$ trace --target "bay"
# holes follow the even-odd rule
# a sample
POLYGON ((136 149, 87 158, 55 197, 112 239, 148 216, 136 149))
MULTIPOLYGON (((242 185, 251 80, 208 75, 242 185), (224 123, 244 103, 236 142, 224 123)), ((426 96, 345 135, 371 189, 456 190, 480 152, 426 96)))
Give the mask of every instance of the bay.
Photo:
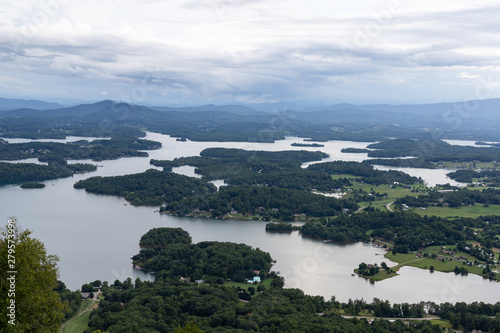
MULTIPOLYGON (((384 249, 365 246, 361 243, 345 245, 326 243, 302 237, 295 232, 291 234, 276 234, 264 232, 265 223, 260 221, 217 220, 200 218, 181 218, 155 213, 156 207, 133 207, 122 198, 91 194, 72 188, 75 181, 98 175, 102 176, 121 175, 140 172, 152 167, 149 163, 149 159, 172 159, 177 157, 198 155, 205 148, 214 147, 241 148, 251 150, 320 150, 330 154, 329 160, 340 159, 358 161, 364 159, 363 154, 343 154, 339 151, 345 147, 365 148, 368 143, 335 141, 325 142, 325 147, 290 147, 291 142, 300 142, 300 138, 287 138, 276 143, 202 142, 180 142, 168 136, 149 132, 146 138, 163 142, 163 148, 149 152, 150 158, 133 157, 101 162, 97 172, 44 182, 47 188, 24 190, 17 185, 0 186, 0 218, 6 222, 9 217, 17 217, 19 228, 33 230, 33 236, 45 243, 48 252, 59 256, 60 279, 72 290, 80 288, 82 284, 98 279, 104 281, 124 280, 128 277, 152 280, 154 276, 133 268, 130 257, 139 251, 138 243, 142 234, 155 227, 181 227, 191 234, 194 242, 209 240, 226 241, 248 244, 268 252, 277 262, 272 268, 286 278, 286 286, 299 288, 312 295, 321 295, 328 299, 333 296, 342 301, 359 298, 370 301, 375 297, 393 302, 446 301, 473 301, 496 302, 500 293, 500 284, 472 275, 465 277, 447 273, 433 272, 407 267, 402 268, 399 276, 373 284, 357 276, 352 276, 353 270, 360 262, 373 263, 390 262, 383 258, 384 249)), ((174 170, 193 176, 195 171, 191 166, 174 170)))

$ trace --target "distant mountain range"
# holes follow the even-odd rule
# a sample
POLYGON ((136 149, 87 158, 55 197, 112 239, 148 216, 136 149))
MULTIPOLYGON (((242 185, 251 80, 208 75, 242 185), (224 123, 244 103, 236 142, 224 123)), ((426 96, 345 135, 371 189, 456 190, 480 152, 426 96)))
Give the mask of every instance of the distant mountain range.
POLYGON ((320 126, 324 134, 329 131, 328 126, 348 126, 350 131, 356 131, 357 126, 368 131, 370 126, 388 126, 422 130, 426 131, 434 129, 467 133, 491 130, 495 137, 500 131, 500 99, 493 99, 452 103, 443 103, 412 105, 391 105, 387 104, 367 105, 339 104, 323 107, 310 107, 293 110, 279 103, 273 108, 273 103, 258 106, 259 111, 247 105, 210 105, 182 107, 156 106, 152 107, 122 103, 106 100, 91 104, 84 104, 68 107, 59 104, 33 100, 21 100, 0 98, 0 118, 18 119, 23 118, 39 119, 71 117, 88 122, 111 121, 125 121, 131 125, 143 124, 152 127, 167 126, 171 128, 189 128, 195 125, 205 128, 212 128, 210 124, 216 125, 253 123, 256 128, 258 124, 264 124, 271 130, 275 130, 277 118, 281 123, 280 128, 290 127, 295 133, 299 133, 299 129, 307 124, 308 132, 314 132, 314 126, 320 126))
POLYGON ((64 107, 60 104, 56 103, 50 103, 38 100, 11 99, 4 98, 0 98, 0 110, 11 110, 23 108, 42 110, 54 109, 64 107))

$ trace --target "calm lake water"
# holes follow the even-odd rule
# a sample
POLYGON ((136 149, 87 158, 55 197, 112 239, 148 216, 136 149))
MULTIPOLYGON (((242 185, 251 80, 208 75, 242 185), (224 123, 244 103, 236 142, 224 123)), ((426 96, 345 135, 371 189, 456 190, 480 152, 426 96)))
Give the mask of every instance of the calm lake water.
MULTIPOLYGON (((296 232, 289 234, 274 234, 264 232, 265 223, 258 221, 217 220, 197 218, 182 218, 163 215, 154 212, 158 207, 132 207, 123 198, 90 194, 72 187, 76 181, 93 176, 121 175, 141 172, 151 167, 149 159, 172 159, 177 157, 198 155, 201 150, 210 147, 241 148, 251 150, 320 150, 331 154, 329 161, 334 159, 360 161, 366 158, 364 154, 343 154, 339 151, 345 147, 365 148, 368 143, 333 141, 324 143, 325 147, 320 148, 302 147, 291 147, 290 143, 302 141, 297 138, 289 138, 272 144, 200 142, 178 142, 173 138, 161 134, 148 133, 147 139, 162 141, 163 149, 149 152, 150 158, 130 158, 99 162, 100 167, 93 173, 76 175, 70 178, 43 182, 48 186, 41 190, 23 190, 17 185, 0 186, 0 217, 6 222, 9 217, 17 217, 19 228, 33 230, 33 236, 44 242, 48 252, 59 256, 60 279, 71 289, 78 289, 84 283, 98 279, 111 282, 129 277, 152 280, 152 276, 132 268, 130 257, 139 251, 138 243, 142 234, 155 227, 181 227, 190 233, 194 242, 207 240, 228 241, 248 244, 269 252, 277 262, 272 268, 286 278, 286 287, 297 287, 312 295, 321 295, 328 299, 333 296, 342 301, 359 298, 370 301, 375 297, 393 302, 444 301, 472 301, 497 302, 500 294, 500 284, 488 281, 473 275, 463 277, 448 273, 431 272, 409 267, 403 268, 397 277, 373 284, 351 274, 360 262, 373 263, 390 262, 383 258, 384 249, 365 246, 361 243, 348 245, 326 244, 318 241, 300 237, 296 232)), ((184 167, 174 171, 193 176, 194 168, 184 167)), ((438 183, 449 182, 443 177, 438 183)), ((217 185, 221 185, 223 181, 216 181, 217 185)))

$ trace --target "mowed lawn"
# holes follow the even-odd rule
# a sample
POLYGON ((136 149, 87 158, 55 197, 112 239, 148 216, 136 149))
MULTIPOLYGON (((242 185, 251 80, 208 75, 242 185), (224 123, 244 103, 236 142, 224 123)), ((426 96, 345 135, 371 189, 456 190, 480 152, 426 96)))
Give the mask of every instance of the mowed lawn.
POLYGON ((467 217, 474 218, 478 217, 482 215, 500 215, 500 205, 490 205, 486 207, 482 204, 476 204, 473 206, 464 206, 459 208, 441 207, 434 206, 430 207, 426 207, 425 210, 417 208, 412 208, 411 210, 416 213, 423 216, 427 215, 429 216, 433 215, 441 217, 467 217))
POLYGON ((88 311, 71 322, 64 327, 63 333, 80 333, 84 331, 84 330, 88 328, 88 324, 89 318, 91 311, 88 311))
POLYGON ((432 246, 424 249, 422 252, 430 255, 426 258, 417 258, 414 253, 404 254, 399 253, 395 254, 389 251, 385 256, 388 259, 399 264, 392 269, 397 269, 404 266, 411 266, 424 269, 430 269, 431 266, 434 266, 434 270, 444 272, 453 272, 456 266, 460 268, 465 267, 470 274, 482 275, 483 269, 475 265, 471 266, 463 264, 464 260, 460 259, 457 260, 460 256, 467 257, 470 262, 478 259, 462 251, 456 251, 454 247, 446 246, 447 250, 453 249, 453 252, 456 252, 456 258, 454 259, 450 256, 444 255, 441 251, 441 246, 432 246), (433 253, 441 257, 445 257, 445 262, 437 260, 430 257, 433 253))
MULTIPOLYGON (((385 209, 386 205, 394 201, 399 198, 407 196, 418 196, 424 193, 417 193, 413 192, 409 189, 404 188, 400 187, 392 188, 388 185, 380 185, 378 186, 369 184, 361 183, 354 182, 349 188, 356 190, 362 189, 364 191, 369 193, 373 191, 377 192, 381 194, 387 194, 387 198, 381 200, 371 201, 358 202, 359 207, 364 207, 371 206, 375 208, 381 208, 385 209)), ((343 198, 347 198, 351 195, 349 193, 343 198)))

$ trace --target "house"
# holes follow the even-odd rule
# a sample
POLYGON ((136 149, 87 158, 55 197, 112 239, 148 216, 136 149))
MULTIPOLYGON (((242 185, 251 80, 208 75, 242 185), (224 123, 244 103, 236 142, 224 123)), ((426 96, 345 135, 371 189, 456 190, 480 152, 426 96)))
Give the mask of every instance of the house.
POLYGON ((261 283, 261 278, 259 276, 255 276, 252 280, 247 280, 247 283, 252 284, 257 283, 261 283))
POLYGON ((204 280, 202 279, 198 279, 200 280, 195 280, 195 283, 200 284, 204 283, 204 280))

